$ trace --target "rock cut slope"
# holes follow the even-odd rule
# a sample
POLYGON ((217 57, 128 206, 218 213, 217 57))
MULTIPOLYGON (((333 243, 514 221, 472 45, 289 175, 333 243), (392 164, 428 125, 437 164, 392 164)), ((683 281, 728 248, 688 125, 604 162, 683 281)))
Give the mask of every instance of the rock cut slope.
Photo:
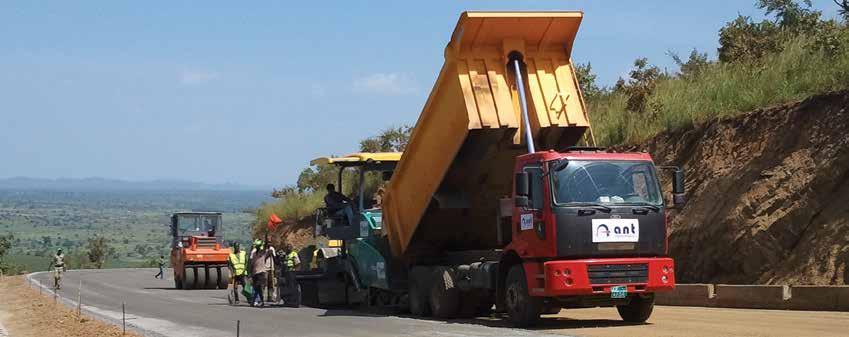
POLYGON ((688 204, 670 219, 670 252, 676 259, 678 281, 684 282, 794 284, 849 284, 849 90, 810 97, 801 101, 757 110, 730 118, 711 121, 688 128, 662 133, 639 147, 653 155, 657 163, 680 165, 686 168, 688 204))

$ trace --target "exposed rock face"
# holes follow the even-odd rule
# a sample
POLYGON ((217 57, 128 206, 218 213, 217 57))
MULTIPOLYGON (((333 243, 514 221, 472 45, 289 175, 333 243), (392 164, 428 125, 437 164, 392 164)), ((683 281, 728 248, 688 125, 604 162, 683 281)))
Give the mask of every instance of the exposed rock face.
POLYGON ((670 253, 676 260, 678 282, 801 284, 849 284, 849 90, 811 97, 803 101, 753 111, 736 117, 708 122, 690 128, 661 134, 638 148, 651 153, 658 165, 677 165, 685 167, 688 204, 670 219, 670 253))

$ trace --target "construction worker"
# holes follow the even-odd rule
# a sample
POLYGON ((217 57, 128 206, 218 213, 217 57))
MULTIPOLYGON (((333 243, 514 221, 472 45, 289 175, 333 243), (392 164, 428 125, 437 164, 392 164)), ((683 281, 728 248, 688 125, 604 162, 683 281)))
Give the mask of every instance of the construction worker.
POLYGON ((282 277, 284 282, 280 282, 278 291, 281 301, 284 297, 283 294, 286 294, 286 305, 296 307, 300 305, 298 300, 300 297, 299 290, 296 283, 295 272, 300 266, 300 259, 296 250, 289 244, 284 246, 282 277))
POLYGON ((51 264, 54 274, 54 289, 61 289, 61 282, 62 274, 65 270, 65 264, 64 260, 65 256, 64 256, 62 248, 59 248, 56 253, 53 257, 51 264))
POLYGON ((164 274, 165 262, 164 255, 160 255, 159 259, 158 260, 159 273, 155 275, 155 279, 156 278, 164 279, 164 274))
POLYGON ((270 269, 270 265, 273 264, 273 253, 262 240, 256 239, 254 242, 254 247, 250 255, 251 273, 251 281, 254 291, 254 297, 251 302, 251 306, 264 306, 265 302, 263 296, 263 292, 267 283, 267 274, 270 269))
POLYGON ((239 304, 238 287, 240 284, 243 290, 245 286, 246 266, 246 252, 240 249, 239 243, 234 243, 233 247, 233 251, 228 258, 228 263, 233 279, 232 283, 233 289, 233 300, 235 304, 239 304))

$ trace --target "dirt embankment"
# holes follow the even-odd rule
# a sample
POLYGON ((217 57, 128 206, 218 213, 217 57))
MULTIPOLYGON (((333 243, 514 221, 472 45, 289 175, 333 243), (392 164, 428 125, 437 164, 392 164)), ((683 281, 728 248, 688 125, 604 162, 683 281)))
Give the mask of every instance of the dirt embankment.
POLYGON ((85 315, 79 317, 76 312, 60 303, 55 303, 52 298, 40 295, 38 291, 29 287, 23 276, 5 277, 0 285, 0 319, 10 335, 16 337, 66 336, 79 337, 110 336, 139 336, 130 332, 122 335, 122 329, 93 319, 85 315))
POLYGON ((704 123, 690 128, 663 133, 640 147, 652 154, 658 164, 680 165, 686 168, 688 205, 672 217, 670 232, 670 252, 676 259, 678 281, 685 282, 799 284, 849 284, 849 90, 811 97, 802 101, 753 111, 736 117, 704 123))

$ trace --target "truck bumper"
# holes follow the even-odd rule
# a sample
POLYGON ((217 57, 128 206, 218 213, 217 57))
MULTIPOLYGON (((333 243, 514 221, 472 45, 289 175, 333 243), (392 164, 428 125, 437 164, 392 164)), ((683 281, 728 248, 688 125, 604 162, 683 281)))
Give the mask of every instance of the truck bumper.
POLYGON ((673 290, 675 285, 674 268, 674 262, 672 258, 606 258, 600 259, 562 260, 542 262, 526 262, 524 266, 529 286, 531 296, 553 297, 566 296, 598 295, 609 294, 612 286, 626 286, 628 294, 653 293, 673 290))

